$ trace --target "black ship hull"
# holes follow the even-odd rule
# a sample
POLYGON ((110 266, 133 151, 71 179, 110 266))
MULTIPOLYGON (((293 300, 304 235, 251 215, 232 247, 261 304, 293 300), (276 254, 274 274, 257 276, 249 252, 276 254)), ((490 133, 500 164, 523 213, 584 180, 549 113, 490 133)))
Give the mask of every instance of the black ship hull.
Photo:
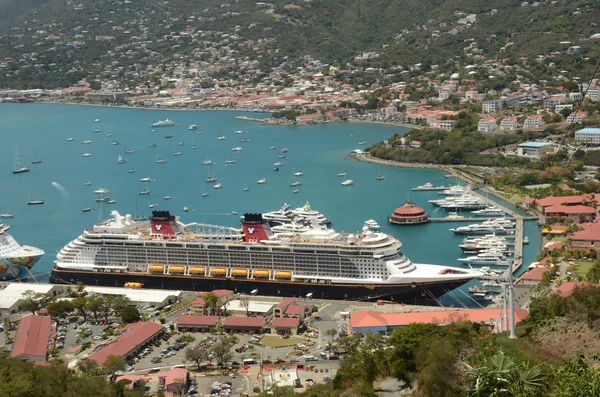
POLYGON ((438 297, 472 280, 472 278, 443 282, 384 285, 360 284, 325 284, 306 282, 300 282, 227 278, 143 274, 135 273, 118 273, 90 272, 60 269, 54 268, 51 273, 50 282, 58 284, 75 284, 82 281, 85 285, 96 286, 122 287, 127 283, 141 283, 143 288, 196 291, 209 291, 219 289, 227 289, 238 293, 290 297, 306 298, 365 301, 381 299, 413 304, 436 301, 438 297))

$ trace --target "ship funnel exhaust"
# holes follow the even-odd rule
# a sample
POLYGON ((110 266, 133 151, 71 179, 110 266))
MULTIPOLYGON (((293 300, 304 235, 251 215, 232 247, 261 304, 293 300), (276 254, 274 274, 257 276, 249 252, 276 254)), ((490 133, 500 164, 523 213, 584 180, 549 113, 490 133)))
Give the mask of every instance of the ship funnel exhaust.
POLYGON ((272 234, 271 230, 267 221, 263 219, 262 214, 258 213, 246 213, 243 217, 242 224, 243 238, 245 242, 252 242, 257 243, 261 241, 265 241, 269 239, 272 234))

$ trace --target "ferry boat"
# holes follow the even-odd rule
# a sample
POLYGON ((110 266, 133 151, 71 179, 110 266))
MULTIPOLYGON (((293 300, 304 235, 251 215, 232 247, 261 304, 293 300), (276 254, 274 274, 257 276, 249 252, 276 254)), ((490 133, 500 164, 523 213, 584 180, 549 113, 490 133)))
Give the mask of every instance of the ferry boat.
POLYGON ((17 278, 23 273, 32 268, 35 263, 43 256, 45 252, 38 248, 30 246, 21 246, 8 232, 10 226, 0 223, 0 279, 5 280, 17 278))
POLYGON ((309 294, 328 299, 362 300, 391 299, 400 302, 430 301, 482 275, 478 270, 427 264, 415 264, 400 251, 401 242, 391 236, 365 228, 357 234, 340 233, 330 229, 320 230, 313 229, 297 234, 284 233, 281 237, 274 233, 260 214, 244 214, 240 229, 196 223, 185 224, 167 211, 153 211, 149 222, 135 222, 130 215, 121 216, 117 211, 111 211, 111 218, 85 230, 58 253, 50 279, 51 283, 78 283, 112 286, 138 282, 146 288, 197 290, 229 289, 249 294, 252 290, 264 295, 294 296, 303 297, 309 294))
POLYGON ((158 121, 158 122, 152 124, 152 127, 166 127, 175 126, 175 122, 172 121, 167 118, 168 119, 158 121))

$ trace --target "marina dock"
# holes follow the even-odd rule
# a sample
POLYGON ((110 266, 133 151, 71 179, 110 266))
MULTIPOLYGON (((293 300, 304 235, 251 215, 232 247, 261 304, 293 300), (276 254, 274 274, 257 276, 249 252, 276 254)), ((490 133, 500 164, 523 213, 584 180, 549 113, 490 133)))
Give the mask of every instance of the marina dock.
MULTIPOLYGON (((487 202, 490 206, 494 206, 501 209, 506 214, 512 217, 516 220, 516 227, 514 235, 514 259, 512 267, 512 271, 513 273, 520 268, 522 264, 523 242, 523 237, 524 217, 517 212, 510 209, 484 196, 476 191, 471 191, 470 193, 487 202)), ((508 276, 508 270, 502 275, 506 277, 508 276)))

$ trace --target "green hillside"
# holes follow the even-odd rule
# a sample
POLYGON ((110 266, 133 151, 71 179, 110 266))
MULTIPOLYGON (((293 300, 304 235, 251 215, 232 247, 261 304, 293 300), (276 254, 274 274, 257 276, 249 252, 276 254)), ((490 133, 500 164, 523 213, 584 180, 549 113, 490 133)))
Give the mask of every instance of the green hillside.
MULTIPOLYGON (((277 0, 262 2, 242 0, 230 3, 212 0, 171 0, 167 1, 113 0, 66 2, 59 0, 0 0, 0 60, 8 57, 17 60, 33 51, 38 55, 43 54, 44 62, 61 66, 81 62, 82 71, 101 70, 102 57, 116 46, 130 46, 134 38, 142 36, 147 41, 143 50, 160 54, 162 62, 177 54, 196 61, 193 51, 207 41, 230 45, 235 42, 234 48, 239 56, 260 59, 263 66, 271 67, 273 58, 311 56, 324 62, 344 67, 364 52, 375 52, 378 56, 365 61, 362 65, 387 68, 397 65, 405 68, 421 62, 424 71, 432 64, 438 64, 440 71, 452 70, 454 61, 466 64, 482 59, 551 56, 555 67, 585 77, 595 65, 600 54, 600 40, 588 39, 592 35, 599 32, 600 10, 589 1, 581 0, 544 1, 537 6, 523 6, 520 0, 469 1, 465 0, 321 0, 303 1, 277 0), (166 38, 181 32, 191 32, 190 38, 181 40, 176 49, 166 38), (570 46, 582 46, 579 53, 567 56, 566 51, 570 46), (113 37, 111 43, 96 40, 98 36, 113 37), (474 22, 464 23, 465 16, 476 14, 474 22), (65 35, 62 43, 56 43, 56 36, 65 35), (71 45, 74 39, 82 45, 71 45)), ((31 80, 33 75, 44 86, 46 77, 27 70, 23 78, 31 80)), ((128 56, 132 63, 151 64, 153 60, 141 53, 138 60, 128 56)), ((60 77, 66 82, 86 73, 71 70, 72 76, 60 77)), ((11 84, 9 78, 3 85, 11 84)))

